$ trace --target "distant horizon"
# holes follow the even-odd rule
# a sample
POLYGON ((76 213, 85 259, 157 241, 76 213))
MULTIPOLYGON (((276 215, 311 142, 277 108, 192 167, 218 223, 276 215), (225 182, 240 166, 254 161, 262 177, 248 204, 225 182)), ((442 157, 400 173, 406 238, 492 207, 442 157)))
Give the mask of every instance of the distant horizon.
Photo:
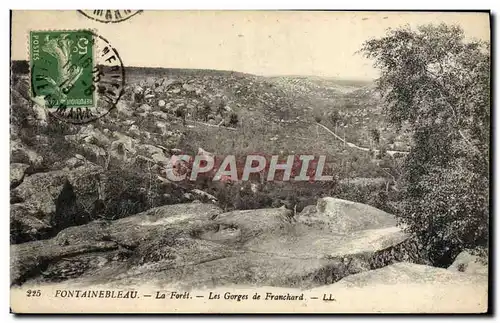
MULTIPOLYGON (((264 75, 245 72, 234 70, 228 70, 209 68, 194 68, 172 67, 146 66, 136 66, 124 65, 125 69, 135 68, 138 69, 161 69, 182 70, 205 71, 212 71, 234 73, 238 73, 268 78, 279 77, 304 78, 310 77, 311 78, 315 77, 325 79, 337 80, 348 81, 353 81, 364 82, 368 83, 376 81, 376 78, 370 79, 342 77, 343 76, 335 76, 313 75, 287 74, 275 75, 264 75)), ((26 60, 12 60, 11 58, 11 63, 16 63, 21 62, 26 64, 29 69, 29 62, 26 60)))

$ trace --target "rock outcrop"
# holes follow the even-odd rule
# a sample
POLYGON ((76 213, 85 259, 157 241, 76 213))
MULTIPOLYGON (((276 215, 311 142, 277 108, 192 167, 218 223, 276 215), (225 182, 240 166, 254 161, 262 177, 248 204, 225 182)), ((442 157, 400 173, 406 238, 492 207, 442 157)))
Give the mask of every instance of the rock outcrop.
POLYGON ((21 184, 11 190, 11 216, 11 241, 22 242, 29 240, 42 239, 61 230, 70 226, 83 224, 90 221, 94 204, 99 198, 101 167, 94 165, 87 165, 70 170, 63 170, 38 173, 25 177, 21 184))
POLYGON ((391 265, 378 269, 364 272, 346 277, 334 284, 312 289, 307 293, 321 295, 326 292, 335 298, 335 309, 340 312, 344 312, 417 313, 478 313, 487 311, 488 297, 488 279, 483 275, 472 275, 429 266, 403 262, 391 265))
POLYGON ((453 263, 447 269, 451 271, 461 272, 469 274, 475 274, 488 275, 488 265, 487 261, 484 257, 480 257, 469 252, 469 251, 465 250, 458 255, 453 263))
POLYGON ((20 141, 16 140, 11 141, 11 163, 23 163, 31 165, 36 167, 41 165, 43 158, 37 153, 33 150, 29 148, 20 141))
POLYGON ((397 223, 396 218, 392 215, 369 205, 330 197, 319 198, 315 206, 307 206, 297 217, 297 221, 316 228, 328 228, 335 232, 349 232, 370 229, 382 229, 390 227, 396 227, 397 223))
POLYGON ((26 171, 30 166, 26 164, 18 163, 13 163, 11 164, 10 165, 10 187, 13 188, 17 186, 23 181, 25 174, 26 171))
POLYGON ((407 235, 392 227, 371 229, 368 223, 362 230, 340 233, 308 226, 295 220, 291 211, 284 208, 236 211, 225 213, 212 204, 193 203, 164 206, 111 222, 94 221, 85 225, 70 227, 61 231, 56 237, 45 241, 36 241, 12 246, 12 283, 17 284, 30 280, 42 282, 75 279, 85 283, 109 282, 113 284, 126 285, 147 283, 179 285, 186 288, 232 284, 242 284, 299 287, 303 288, 333 283, 348 275, 384 266, 393 262, 410 258, 415 252, 415 247, 407 235))

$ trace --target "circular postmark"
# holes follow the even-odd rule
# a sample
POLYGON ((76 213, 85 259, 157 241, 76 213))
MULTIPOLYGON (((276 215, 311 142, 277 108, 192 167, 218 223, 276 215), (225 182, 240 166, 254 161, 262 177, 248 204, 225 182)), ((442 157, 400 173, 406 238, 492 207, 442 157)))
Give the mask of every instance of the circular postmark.
POLYGON ((116 23, 124 21, 142 12, 142 10, 109 10, 97 9, 95 10, 78 10, 79 13, 85 16, 90 19, 104 23, 116 23))
POLYGON ((125 78, 125 70, 120 56, 115 48, 103 37, 89 30, 62 31, 52 30, 50 31, 34 31, 30 33, 30 58, 31 80, 31 93, 33 101, 47 109, 49 113, 59 119, 70 123, 81 124, 93 121, 106 115, 114 108, 124 92, 125 78))

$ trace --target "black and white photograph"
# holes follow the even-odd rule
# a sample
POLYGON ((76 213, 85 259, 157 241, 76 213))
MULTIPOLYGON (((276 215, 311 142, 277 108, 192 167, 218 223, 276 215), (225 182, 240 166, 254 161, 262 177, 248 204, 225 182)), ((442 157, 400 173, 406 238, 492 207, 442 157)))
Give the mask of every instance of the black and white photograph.
POLYGON ((402 313, 486 313, 491 310, 489 289, 492 137, 491 17, 489 11, 352 11, 317 10, 201 11, 99 9, 95 10, 11 10, 10 79, 10 305, 12 313, 402 313))

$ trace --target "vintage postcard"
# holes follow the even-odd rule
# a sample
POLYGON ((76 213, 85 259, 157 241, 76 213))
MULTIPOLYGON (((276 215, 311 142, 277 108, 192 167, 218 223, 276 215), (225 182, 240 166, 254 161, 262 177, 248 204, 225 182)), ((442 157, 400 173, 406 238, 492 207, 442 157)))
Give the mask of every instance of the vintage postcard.
POLYGON ((11 11, 10 187, 10 253, 11 312, 19 313, 485 313, 489 312, 488 269, 490 235, 490 12, 226 11, 104 10, 11 11))

